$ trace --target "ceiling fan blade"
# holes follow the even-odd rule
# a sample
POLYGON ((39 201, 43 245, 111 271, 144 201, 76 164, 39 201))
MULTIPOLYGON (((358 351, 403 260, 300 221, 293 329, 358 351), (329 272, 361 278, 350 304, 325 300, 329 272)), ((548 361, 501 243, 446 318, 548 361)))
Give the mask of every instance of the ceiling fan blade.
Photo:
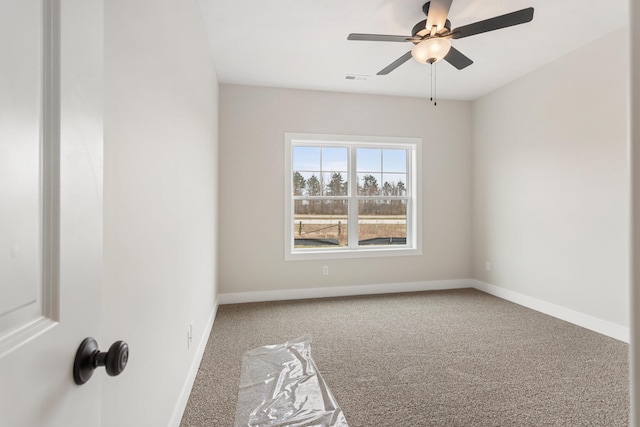
POLYGON ((447 55, 443 59, 448 62, 452 65, 459 70, 461 70, 467 67, 473 63, 473 61, 452 46, 447 55))
POLYGON ((408 36, 389 35, 369 34, 365 34, 353 33, 348 35, 348 40, 374 41, 379 41, 402 42, 411 41, 414 37, 408 36))
POLYGON ((408 52, 390 64, 382 70, 377 73, 377 75, 385 75, 396 69, 398 67, 407 61, 412 57, 412 53, 413 52, 409 51, 408 52))
POLYGON ((450 8, 452 0, 431 0, 429 4, 429 8, 427 17, 426 28, 429 31, 431 31, 432 26, 436 25, 438 31, 444 28, 450 8))
POLYGON ((458 39, 474 35, 529 22, 533 19, 534 7, 530 7, 518 11, 474 23, 454 29, 452 32, 451 38, 458 39))

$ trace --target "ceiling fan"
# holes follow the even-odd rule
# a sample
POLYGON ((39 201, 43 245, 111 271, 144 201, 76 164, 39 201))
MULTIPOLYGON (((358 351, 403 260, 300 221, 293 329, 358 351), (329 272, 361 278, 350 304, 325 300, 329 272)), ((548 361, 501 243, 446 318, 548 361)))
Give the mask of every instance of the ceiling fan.
POLYGON ((377 75, 386 75, 413 57, 417 62, 432 64, 443 59, 461 71, 474 62, 451 45, 450 39, 459 39, 486 32, 530 22, 533 18, 534 9, 531 7, 480 21, 451 30, 451 22, 447 19, 452 0, 432 0, 423 5, 423 11, 428 19, 419 22, 413 27, 411 36, 406 36, 352 33, 348 36, 348 40, 404 42, 410 42, 415 45, 411 50, 377 73, 377 75))

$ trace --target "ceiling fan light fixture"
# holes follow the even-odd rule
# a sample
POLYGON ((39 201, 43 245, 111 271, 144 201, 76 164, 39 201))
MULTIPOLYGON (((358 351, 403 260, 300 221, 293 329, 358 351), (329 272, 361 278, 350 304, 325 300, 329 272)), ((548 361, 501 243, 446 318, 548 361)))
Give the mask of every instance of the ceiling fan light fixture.
POLYGON ((444 58, 451 48, 451 44, 449 40, 444 38, 431 38, 418 43, 412 50, 412 57, 418 62, 423 64, 436 62, 444 58))

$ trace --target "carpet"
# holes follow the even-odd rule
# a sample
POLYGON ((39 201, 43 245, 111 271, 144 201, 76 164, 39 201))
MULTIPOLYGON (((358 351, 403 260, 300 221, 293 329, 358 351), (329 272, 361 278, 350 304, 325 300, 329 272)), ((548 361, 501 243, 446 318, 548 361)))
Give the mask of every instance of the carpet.
POLYGON ((228 305, 220 306, 180 427, 211 426, 234 426, 242 354, 247 350, 264 345, 281 343, 302 335, 312 335, 312 356, 345 415, 350 427, 405 426, 627 426, 629 420, 628 344, 472 289, 228 305))

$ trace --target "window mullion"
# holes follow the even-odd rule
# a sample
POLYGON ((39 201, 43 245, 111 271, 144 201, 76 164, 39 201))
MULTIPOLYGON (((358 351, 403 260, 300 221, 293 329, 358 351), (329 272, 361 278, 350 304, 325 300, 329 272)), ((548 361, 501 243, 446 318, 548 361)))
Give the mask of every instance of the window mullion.
POLYGON ((350 249, 356 249, 358 240, 358 204, 356 196, 357 196, 357 185, 358 183, 356 169, 357 162, 356 155, 356 148, 353 146, 349 146, 349 182, 350 192, 349 196, 348 235, 348 245, 350 249))

